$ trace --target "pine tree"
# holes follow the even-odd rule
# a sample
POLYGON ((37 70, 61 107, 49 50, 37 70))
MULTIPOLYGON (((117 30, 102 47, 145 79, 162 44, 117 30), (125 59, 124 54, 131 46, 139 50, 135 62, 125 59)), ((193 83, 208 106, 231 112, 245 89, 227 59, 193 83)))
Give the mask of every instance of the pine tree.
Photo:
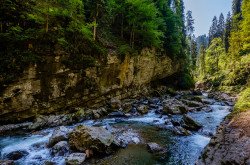
POLYGON ((241 8, 242 0, 233 0, 232 5, 232 11, 233 13, 231 14, 236 15, 240 13, 241 13, 241 8))
POLYGON ((212 24, 209 31, 209 43, 211 43, 211 42, 214 38, 218 37, 218 28, 217 30, 218 25, 218 21, 216 16, 215 15, 212 21, 212 24))
POLYGON ((228 52, 228 50, 230 45, 229 41, 231 29, 232 29, 232 24, 231 26, 232 22, 232 19, 231 14, 232 13, 228 12, 226 20, 225 28, 224 37, 224 43, 226 52, 228 52))
POLYGON ((192 11, 189 10, 186 15, 186 26, 187 36, 189 36, 191 38, 194 31, 194 20, 192 16, 192 11))
POLYGON ((225 26, 225 23, 224 16, 221 12, 219 19, 217 27, 217 36, 223 38, 225 26))

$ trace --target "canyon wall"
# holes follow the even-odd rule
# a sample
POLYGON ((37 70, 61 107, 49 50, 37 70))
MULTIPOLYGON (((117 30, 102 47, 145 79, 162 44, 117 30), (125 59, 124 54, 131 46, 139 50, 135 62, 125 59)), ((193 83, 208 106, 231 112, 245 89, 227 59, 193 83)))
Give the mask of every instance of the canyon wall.
POLYGON ((81 106, 95 108, 97 108, 107 103, 112 98, 124 99, 129 97, 133 97, 147 93, 147 88, 152 81, 168 77, 178 71, 179 65, 175 63, 167 56, 157 56, 155 51, 150 49, 143 49, 139 55, 133 56, 128 54, 122 60, 117 56, 115 52, 110 51, 105 62, 97 61, 95 67, 79 70, 73 70, 66 67, 62 61, 66 55, 62 53, 56 53, 56 55, 46 55, 42 57, 44 59, 42 63, 30 65, 16 81, 6 86, 0 97, 0 123, 14 123, 32 119, 38 115, 46 115, 67 112, 71 111, 72 107, 81 106))

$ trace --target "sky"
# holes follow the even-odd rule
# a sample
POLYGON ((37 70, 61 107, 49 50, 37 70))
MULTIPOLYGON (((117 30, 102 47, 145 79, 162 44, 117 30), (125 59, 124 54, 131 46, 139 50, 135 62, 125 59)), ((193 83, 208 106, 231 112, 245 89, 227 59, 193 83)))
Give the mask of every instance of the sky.
POLYGON ((191 9, 195 23, 194 25, 195 29, 195 31, 194 33, 196 37, 200 35, 207 34, 212 23, 212 20, 214 16, 215 16, 219 17, 220 13, 223 13, 226 20, 226 16, 229 11, 231 11, 232 0, 184 0, 185 8, 186 11, 191 9))

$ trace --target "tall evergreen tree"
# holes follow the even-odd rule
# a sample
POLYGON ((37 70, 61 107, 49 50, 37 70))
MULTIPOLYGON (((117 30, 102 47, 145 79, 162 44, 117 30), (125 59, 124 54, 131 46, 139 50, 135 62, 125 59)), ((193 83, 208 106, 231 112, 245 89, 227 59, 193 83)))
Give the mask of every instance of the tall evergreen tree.
POLYGON ((237 14, 241 13, 241 8, 242 0, 233 0, 232 5, 232 13, 233 15, 237 15, 237 14))
POLYGON ((187 11, 186 18, 186 28, 187 36, 189 36, 191 38, 194 31, 194 20, 192 16, 192 11, 188 10, 190 11, 187 11))
POLYGON ((217 27, 217 36, 223 38, 225 26, 225 23, 224 16, 221 12, 219 19, 217 27))
POLYGON ((231 14, 232 13, 228 12, 226 20, 225 28, 224 37, 224 43, 226 52, 228 52, 228 50, 230 45, 229 41, 231 29, 232 29, 232 24, 231 26, 232 22, 232 19, 231 14))
POLYGON ((209 31, 209 43, 211 43, 211 42, 214 38, 218 37, 218 32, 217 34, 218 30, 217 28, 218 26, 218 21, 216 16, 215 15, 212 21, 212 24, 209 31))

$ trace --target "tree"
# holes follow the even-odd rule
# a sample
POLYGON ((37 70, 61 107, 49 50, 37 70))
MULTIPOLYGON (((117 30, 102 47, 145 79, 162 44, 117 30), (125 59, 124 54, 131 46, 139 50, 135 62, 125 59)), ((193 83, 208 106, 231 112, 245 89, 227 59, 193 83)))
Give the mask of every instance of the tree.
POLYGON ((241 13, 241 8, 242 0, 233 0, 232 5, 232 11, 233 15, 237 15, 237 14, 241 13))
POLYGON ((217 27, 217 36, 223 38, 225 27, 225 23, 224 16, 221 12, 219 19, 217 27))
POLYGON ((242 44, 243 44, 243 48, 241 53, 243 54, 247 54, 250 53, 250 25, 249 27, 250 23, 250 4, 249 0, 243 0, 242 7, 242 15, 243 19, 241 25, 241 30, 242 28, 241 35, 243 39, 242 44))
POLYGON ((224 37, 224 43, 226 52, 228 52, 229 47, 230 45, 229 41, 230 35, 232 28, 232 24, 231 26, 232 22, 232 19, 231 14, 232 13, 228 12, 226 20, 225 28, 224 37))
POLYGON ((193 26, 194 24, 194 20, 192 16, 192 11, 189 10, 186 15, 186 23, 187 37, 188 35, 191 39, 191 37, 194 31, 194 26, 193 26))
POLYGON ((202 44, 200 48, 199 55, 197 59, 197 65, 198 71, 198 75, 203 78, 205 76, 206 70, 205 55, 206 57, 206 49, 204 45, 202 44))
POLYGON ((218 28, 217 30, 218 25, 218 21, 216 16, 215 15, 212 21, 212 24, 209 31, 209 43, 211 43, 211 42, 214 38, 218 37, 218 28))

